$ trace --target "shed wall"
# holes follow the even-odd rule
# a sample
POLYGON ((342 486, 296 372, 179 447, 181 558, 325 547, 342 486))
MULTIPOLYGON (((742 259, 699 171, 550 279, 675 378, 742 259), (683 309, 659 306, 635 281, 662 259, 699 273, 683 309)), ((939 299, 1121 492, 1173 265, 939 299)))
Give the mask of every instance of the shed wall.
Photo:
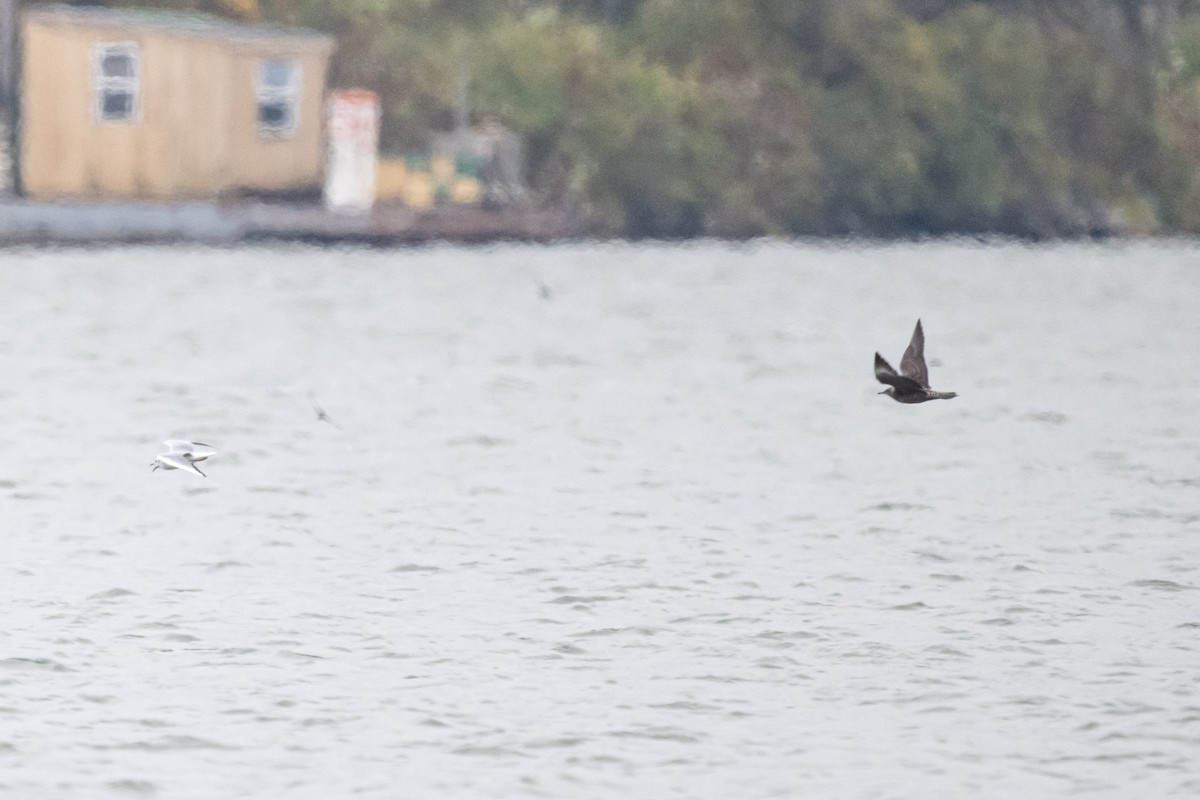
POLYGON ((173 34, 164 29, 82 25, 32 18, 23 22, 21 140, 21 174, 25 193, 34 197, 68 197, 171 198, 210 197, 234 189, 275 191, 319 186, 323 170, 322 103, 330 45, 296 47, 286 39, 228 42, 214 38, 173 34), (140 80, 140 119, 136 122, 95 119, 92 54, 95 44, 127 41, 139 44, 140 80), (300 62, 303 76, 296 131, 288 138, 263 137, 258 133, 255 81, 260 58, 285 56, 300 62))
POLYGON ((324 99, 329 52, 299 51, 285 47, 242 47, 231 54, 230 126, 231 182, 235 188, 281 191, 320 187, 323 179, 325 154, 323 133, 324 99), (257 120, 256 79, 260 61, 266 58, 284 58, 296 61, 301 69, 296 129, 286 138, 259 134, 257 120))
POLYGON ((27 24, 24 29, 21 129, 21 172, 27 195, 140 197, 203 196, 219 192, 228 176, 228 104, 222 96, 228 83, 228 59, 216 43, 200 39, 170 37, 154 31, 27 24), (92 57, 95 44, 132 41, 139 46, 140 119, 136 121, 104 121, 96 119, 92 57))

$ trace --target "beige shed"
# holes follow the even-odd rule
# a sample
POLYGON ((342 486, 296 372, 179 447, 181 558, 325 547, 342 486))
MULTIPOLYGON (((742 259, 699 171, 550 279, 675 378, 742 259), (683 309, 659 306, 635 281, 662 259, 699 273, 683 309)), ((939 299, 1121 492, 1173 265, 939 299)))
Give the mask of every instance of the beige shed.
POLYGON ((316 191, 322 183, 324 158, 323 107, 329 60, 335 46, 332 37, 307 30, 240 24, 205 15, 142 9, 113 9, 48 5, 27 8, 22 17, 18 160, 23 193, 33 198, 201 198, 241 192, 268 193, 316 191))

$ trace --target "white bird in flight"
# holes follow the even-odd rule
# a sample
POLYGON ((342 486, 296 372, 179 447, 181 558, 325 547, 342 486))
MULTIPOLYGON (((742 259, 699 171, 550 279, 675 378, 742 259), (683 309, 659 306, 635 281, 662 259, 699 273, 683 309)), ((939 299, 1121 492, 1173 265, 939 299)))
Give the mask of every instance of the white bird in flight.
POLYGON ((168 451, 157 456, 155 460, 151 465, 153 471, 161 468, 165 470, 181 469, 206 477, 194 464, 205 460, 217 452, 209 445, 185 440, 165 440, 168 451))

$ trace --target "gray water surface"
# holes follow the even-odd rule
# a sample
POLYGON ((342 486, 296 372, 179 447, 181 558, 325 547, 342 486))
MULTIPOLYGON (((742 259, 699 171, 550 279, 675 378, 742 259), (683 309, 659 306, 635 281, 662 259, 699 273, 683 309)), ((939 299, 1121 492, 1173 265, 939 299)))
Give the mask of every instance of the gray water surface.
POLYGON ((23 798, 726 798, 1193 797, 1200 795, 1200 312, 1200 250, 1188 244, 1026 246, 934 243, 864 247, 590 245, 377 251, 143 248, 0 253, 0 605, 0 796, 23 798), (924 320, 932 384, 960 398, 906 407, 880 396, 870 368, 875 349, 896 365, 918 316, 924 320), (214 444, 206 478, 148 468, 167 437, 214 444), (309 393, 340 427, 317 421, 309 393))

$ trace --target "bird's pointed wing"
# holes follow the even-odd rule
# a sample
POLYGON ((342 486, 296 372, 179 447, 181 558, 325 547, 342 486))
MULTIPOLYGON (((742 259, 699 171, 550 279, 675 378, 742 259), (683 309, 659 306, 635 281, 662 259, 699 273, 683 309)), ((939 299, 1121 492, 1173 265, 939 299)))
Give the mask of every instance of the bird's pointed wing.
POLYGON ((185 440, 167 440, 163 443, 168 446, 168 454, 179 455, 188 457, 192 461, 202 461, 216 454, 216 451, 209 445, 202 443, 185 440))
POLYGON ((168 452, 159 456, 158 461, 164 465, 194 473, 204 477, 203 473, 199 471, 187 457, 181 453, 168 452))
POLYGON ((874 370, 875 376, 879 382, 893 386, 901 393, 916 392, 922 388, 911 378, 898 374, 878 352, 875 355, 875 363, 874 370))
POLYGON ((923 388, 929 388, 928 373, 924 355, 924 336, 921 321, 918 320, 909 344, 900 362, 900 374, 915 381, 923 388))
POLYGON ((203 452, 214 453, 217 451, 212 449, 212 445, 207 445, 200 441, 189 441, 186 439, 168 439, 162 443, 166 445, 168 450, 183 452, 203 452))

